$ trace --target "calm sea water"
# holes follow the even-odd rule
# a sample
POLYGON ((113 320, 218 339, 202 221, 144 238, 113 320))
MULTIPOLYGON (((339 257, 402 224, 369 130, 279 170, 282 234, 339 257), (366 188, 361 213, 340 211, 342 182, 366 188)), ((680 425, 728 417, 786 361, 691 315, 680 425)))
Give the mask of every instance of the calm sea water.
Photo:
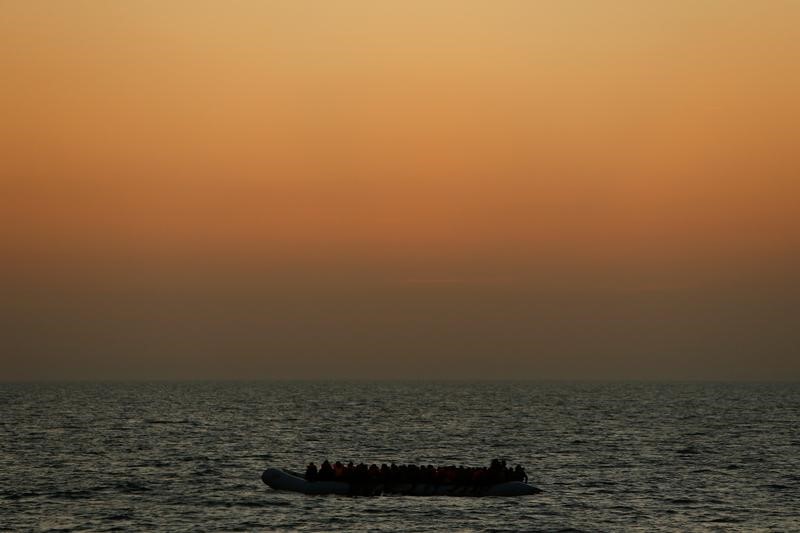
POLYGON ((0 530, 291 530, 585 530, 800 530, 800 384, 336 383, 262 383, 36 384, 0 384, 0 530), (307 461, 325 458, 357 461, 484 464, 496 456, 526 465, 532 481, 546 492, 521 498, 457 498, 308 496, 271 491, 259 478, 267 465, 301 469, 307 461))

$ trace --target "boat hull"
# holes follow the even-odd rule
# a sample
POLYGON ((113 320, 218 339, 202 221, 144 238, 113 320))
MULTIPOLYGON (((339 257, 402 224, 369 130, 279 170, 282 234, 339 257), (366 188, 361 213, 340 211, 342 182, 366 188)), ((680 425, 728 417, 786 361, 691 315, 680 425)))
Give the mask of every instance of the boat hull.
POLYGON ((542 491, 538 488, 523 482, 515 481, 496 484, 488 486, 443 485, 420 483, 415 484, 405 483, 388 484, 376 483, 363 483, 355 484, 333 481, 320 481, 310 482, 302 477, 281 469, 269 468, 262 473, 262 481, 273 489, 290 491, 313 495, 331 494, 348 495, 367 495, 394 494, 420 496, 514 496, 533 495, 542 491))

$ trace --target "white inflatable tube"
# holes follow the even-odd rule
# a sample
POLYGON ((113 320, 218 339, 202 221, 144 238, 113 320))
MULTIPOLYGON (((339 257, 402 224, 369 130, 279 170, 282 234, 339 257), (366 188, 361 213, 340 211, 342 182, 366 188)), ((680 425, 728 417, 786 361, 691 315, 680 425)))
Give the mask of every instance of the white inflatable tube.
MULTIPOLYGON (((422 496, 429 495, 439 495, 462 496, 472 495, 493 496, 517 496, 537 494, 542 491, 536 487, 520 481, 513 481, 493 485, 481 490, 479 494, 475 494, 469 487, 451 485, 407 484, 383 491, 379 484, 372 487, 373 493, 378 494, 382 492, 422 496)), ((278 468, 269 468, 262 473, 262 481, 273 489, 290 491, 313 495, 330 494, 344 495, 353 493, 350 483, 331 481, 322 481, 310 482, 299 476, 278 468)))
POLYGON ((280 469, 274 468, 269 468, 262 473, 262 481, 273 489, 300 492, 306 494, 350 494, 350 484, 346 483, 330 481, 322 481, 310 482, 303 478, 292 475, 280 469))
POLYGON ((510 496, 531 495, 543 492, 539 488, 520 481, 511 481, 490 486, 485 494, 487 496, 510 496))

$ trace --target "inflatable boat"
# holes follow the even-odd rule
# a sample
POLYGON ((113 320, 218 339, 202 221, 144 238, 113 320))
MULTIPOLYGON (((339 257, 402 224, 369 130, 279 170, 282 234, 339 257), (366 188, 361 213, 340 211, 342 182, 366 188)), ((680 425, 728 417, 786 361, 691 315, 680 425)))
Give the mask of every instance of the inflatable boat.
POLYGON ((538 488, 527 483, 519 481, 514 481, 485 486, 417 483, 350 483, 334 481, 318 481, 310 482, 300 475, 291 471, 275 468, 269 468, 262 473, 262 481, 270 487, 276 490, 290 491, 313 495, 333 494, 344 495, 362 495, 371 496, 385 494, 391 494, 421 496, 519 496, 536 494, 542 492, 538 488))

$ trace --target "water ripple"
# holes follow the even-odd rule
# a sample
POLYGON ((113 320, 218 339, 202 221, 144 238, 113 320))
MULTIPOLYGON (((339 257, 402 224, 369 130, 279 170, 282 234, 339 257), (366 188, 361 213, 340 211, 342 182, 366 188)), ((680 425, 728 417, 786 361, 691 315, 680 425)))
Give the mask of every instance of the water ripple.
POLYGON ((378 531, 474 530, 491 531, 662 531, 712 529, 735 531, 800 529, 800 454, 796 454, 800 421, 800 385, 733 384, 545 383, 325 383, 0 384, 0 500, 0 522, 4 529, 123 531, 243 531, 280 529, 317 531, 367 529, 378 531), (259 474, 269 465, 301 470, 305 461, 326 458, 382 463, 391 461, 479 465, 496 456, 527 465, 532 482, 546 491, 531 498, 324 497, 275 492, 263 485, 259 474))

